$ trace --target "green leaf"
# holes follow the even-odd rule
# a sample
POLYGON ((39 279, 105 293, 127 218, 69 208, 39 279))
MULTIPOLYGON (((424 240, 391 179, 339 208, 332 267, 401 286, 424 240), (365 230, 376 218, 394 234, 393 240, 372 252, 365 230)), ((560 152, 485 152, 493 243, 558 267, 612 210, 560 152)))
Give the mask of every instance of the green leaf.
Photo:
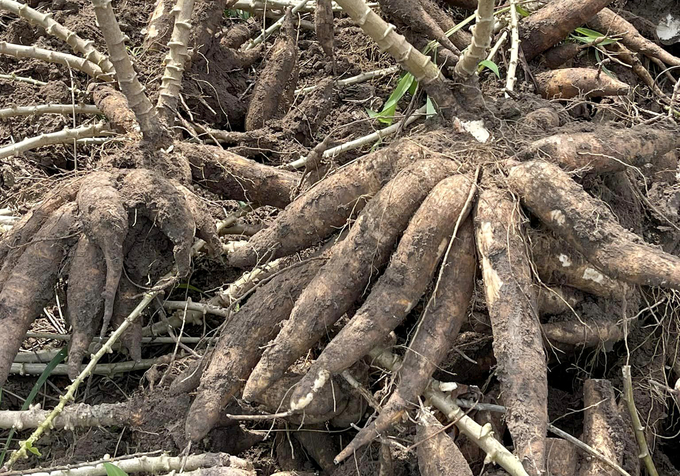
MULTIPOLYGON (((22 411, 26 411, 33 402, 39 391, 49 377, 56 366, 62 362, 66 358, 68 350, 64 346, 48 364, 45 369, 36 382, 21 408, 22 411)), ((0 453, 0 467, 2 467, 6 457, 7 452, 9 448, 16 430, 12 429, 9 434, 5 443, 2 453, 0 453)), ((39 451, 36 448, 35 451, 39 451)))
POLYGON ((575 33, 578 33, 578 35, 572 34, 571 37, 572 39, 586 44, 593 43, 596 39, 601 38, 606 38, 600 41, 598 45, 606 46, 618 42, 618 39, 609 37, 606 35, 597 31, 582 27, 575 29, 575 33))
POLYGON ((197 292, 201 294, 205 294, 203 291, 196 287, 192 285, 185 283, 184 283, 177 285, 178 290, 179 289, 187 289, 191 291, 197 292))
POLYGON ((521 5, 517 4, 516 7, 517 12, 523 17, 527 17, 530 16, 530 12, 523 8, 521 5))
POLYGON ((426 111, 427 117, 430 117, 437 114, 437 112, 433 102, 429 95, 427 96, 426 105, 426 111))
POLYGON ((128 476, 128 474, 124 471, 116 466, 110 463, 109 463, 104 462, 103 465, 106 470, 107 476, 128 476))
POLYGON ((30 441, 25 441, 26 450, 33 454, 39 457, 43 456, 42 455, 39 450, 35 447, 34 447, 30 441))
POLYGON ((498 67, 493 61, 489 60, 484 60, 479 63, 480 72, 483 68, 487 68, 489 69, 500 79, 499 69, 498 67))
POLYGON ((380 112, 376 112, 369 109, 366 110, 369 117, 378 119, 382 123, 389 125, 393 122, 393 118, 395 114, 398 103, 405 94, 410 91, 415 87, 417 90, 417 82, 412 74, 406 72, 400 79, 396 87, 387 100, 380 112))

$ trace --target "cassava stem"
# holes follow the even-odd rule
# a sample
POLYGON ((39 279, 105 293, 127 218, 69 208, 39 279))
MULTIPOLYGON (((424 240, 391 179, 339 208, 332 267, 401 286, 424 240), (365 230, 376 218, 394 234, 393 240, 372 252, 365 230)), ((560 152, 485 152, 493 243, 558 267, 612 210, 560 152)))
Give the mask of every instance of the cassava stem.
POLYGON ((486 56, 486 52, 490 46, 491 38, 493 32, 494 14, 494 0, 479 0, 478 6, 475 14, 476 20, 471 45, 464 51, 460 60, 455 67, 455 74, 464 79, 470 77, 475 73, 477 66, 486 56))
POLYGON ((145 89, 139 81, 125 47, 125 37, 120 29, 111 4, 111 0, 91 0, 94 6, 95 14, 108 48, 111 61, 115 68, 119 85, 121 90, 127 99, 129 106, 134 112, 145 140, 158 147, 166 147, 171 144, 171 139, 167 131, 160 122, 157 112, 146 95, 145 89))
POLYGON ((101 68, 94 63, 85 59, 70 54, 58 52, 34 46, 24 46, 0 41, 0 53, 17 58, 33 58, 51 63, 64 65, 74 70, 83 72, 93 78, 98 78, 104 74, 101 68))
POLYGON ((165 59, 165 67, 156 107, 160 115, 167 124, 171 124, 176 110, 182 83, 184 66, 189 57, 187 48, 191 31, 191 16, 194 5, 194 0, 178 0, 173 10, 175 17, 174 28, 168 46, 169 50, 165 59))
POLYGON ((11 12, 25 19, 30 23, 42 27, 47 33, 60 39, 69 45, 72 50, 83 55, 85 59, 99 66, 104 73, 108 76, 115 74, 113 66, 109 59, 95 48, 91 40, 85 40, 69 29, 54 20, 51 14, 42 13, 25 4, 12 0, 0 0, 0 8, 11 12))

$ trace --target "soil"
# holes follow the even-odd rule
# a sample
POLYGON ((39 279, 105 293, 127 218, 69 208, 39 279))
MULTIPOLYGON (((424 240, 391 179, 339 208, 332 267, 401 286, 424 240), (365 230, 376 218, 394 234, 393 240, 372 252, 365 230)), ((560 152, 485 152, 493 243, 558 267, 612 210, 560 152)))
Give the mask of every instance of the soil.
MULTIPOLYGON (((641 312, 630 323, 628 342, 603 343, 596 347, 557 344, 547 348, 549 421, 573 435, 582 436, 584 381, 591 378, 610 379, 615 389, 622 389, 621 368, 630 353, 635 385, 635 398, 660 475, 680 475, 680 400, 654 386, 652 380, 672 387, 679 375, 680 317, 677 293, 646 286, 626 305, 641 312)), ((185 422, 197 384, 180 393, 168 390, 175 379, 182 379, 211 345, 204 340, 187 351, 172 344, 144 343, 138 356, 130 339, 123 341, 128 350, 107 355, 101 363, 122 362, 134 357, 161 360, 149 370, 91 377, 80 388, 75 402, 93 405, 129 402, 129 419, 115 426, 50 431, 37 445, 43 456, 16 463, 15 470, 57 466, 137 453, 165 451, 177 456, 187 445, 185 422)), ((343 448, 354 435, 353 425, 363 426, 373 411, 347 387, 346 410, 334 409, 332 422, 313 427, 310 422, 278 423, 230 420, 224 415, 261 413, 258 405, 245 402, 235 387, 226 410, 215 416, 220 423, 191 449, 195 452, 226 452, 249 460, 261 476, 284 470, 317 471, 338 476, 385 474, 385 452, 377 441, 334 468, 325 467, 319 447, 343 448), (321 432, 327 438, 291 437, 299 432, 321 432)), ((240 136, 229 150, 268 165, 282 165, 306 155, 329 134, 331 148, 385 127, 369 117, 368 110, 380 111, 401 77, 398 73, 321 94, 304 105, 302 94, 278 105, 255 136, 240 136)), ((411 127, 402 137, 435 130, 418 139, 432 151, 468 158, 464 173, 494 156, 515 155, 532 141, 555 132, 597 131, 597 122, 616 118, 627 124, 634 122, 627 102, 611 99, 545 101, 532 93, 529 79, 520 83, 517 97, 481 114, 494 128, 495 144, 486 146, 443 130, 440 117, 411 127), (537 120, 525 117, 542 106, 553 111, 537 120)), ((245 134, 247 112, 256 82, 274 52, 275 39, 268 40, 255 55, 244 55, 225 40, 232 27, 246 25, 247 20, 229 10, 205 53, 193 61, 185 77, 181 117, 200 128, 245 134)), ((672 152, 663 164, 597 177, 578 177, 586 190, 604 202, 612 216, 627 230, 670 253, 680 257, 680 175, 676 156, 672 152)), ((101 145, 56 145, 27 152, 0 161, 0 207, 19 217, 26 214, 59 184, 109 166, 131 166, 137 159, 125 143, 111 141, 101 145)), ((458 337, 433 376, 442 381, 466 382, 468 392, 457 396, 503 401, 498 388, 499 369, 493 353, 491 327, 480 272, 471 309, 458 337)), ((348 18, 335 16, 335 60, 329 61, 312 30, 300 29, 294 37, 298 56, 296 64, 297 88, 321 84, 330 76, 341 79, 395 64, 348 18)), ((40 61, 0 56, 0 73, 31 77, 42 84, 0 79, 0 108, 50 104, 92 103, 86 75, 40 61)), ((154 104, 160 83, 164 48, 143 49, 144 35, 155 1, 118 0, 113 4, 141 81, 154 104)), ((202 255, 193 261, 193 269, 166 297, 171 300, 205 301, 240 276, 242 271, 225 265, 223 259, 202 255)), ((125 247, 137 246, 138 268, 129 270, 132 278, 143 286, 152 286, 148 276, 169 269, 174 244, 151 225, 155 217, 139 217, 145 230, 127 238, 125 247)), ((0 121, 0 145, 97 121, 99 117, 44 115, 16 117, 0 121)), ((32 2, 104 52, 105 46, 89 0, 32 2)), ((614 298, 589 295, 570 312, 540 317, 543 323, 580 322, 618 324, 623 304, 614 298)), ((70 53, 68 46, 25 21, 0 12, 0 41, 70 53)), ((201 176, 194 166, 194 183, 188 185, 214 220, 223 220, 244 203, 222 198, 222 190, 205 183, 222 181, 225 172, 216 168, 201 176)), ((406 419, 390 433, 391 475, 419 475, 417 451, 405 449, 414 442, 416 426, 406 419)), ((66 333, 69 328, 63 313, 67 283, 62 281, 29 332, 66 333)), ((18 410, 37 381, 37 376, 12 375, 2 388, 0 410, 18 410)), ((630 0, 616 4, 635 15, 628 17, 644 34, 672 1, 640 2, 630 0)), ((626 67, 615 64, 606 65, 620 80, 637 87, 634 105, 642 110, 665 113, 657 100, 626 67)), ((53 375, 39 390, 35 402, 52 409, 70 382, 65 375, 53 375)), ((225 319, 206 314, 183 328, 185 337, 218 336, 225 319)), ((385 402, 394 382, 376 367, 362 364, 367 388, 385 402)), ((323 161, 319 177, 394 140, 386 139, 323 161)), ((247 326, 265 322, 269 329, 244 337, 242 342, 261 349, 278 331, 280 317, 268 319, 243 319, 247 326)), ((257 291, 239 306, 248 310, 290 306, 300 290, 298 285, 278 301, 259 300, 257 291)), ((278 216, 279 208, 261 207, 236 224, 264 228, 278 216)), ((262 175, 262 184, 281 179, 274 205, 284 208, 291 198, 288 193, 298 176, 283 174, 273 179, 262 175)), ((398 345, 406 344, 429 293, 396 329, 398 345)), ((304 373, 339 328, 338 324, 327 328, 324 339, 294 365, 304 373)), ((25 354, 62 348, 64 341, 31 337, 21 344, 25 354)), ((490 97, 502 98, 501 82, 488 70, 481 74, 480 89, 490 97)), ((144 326, 159 321, 166 313, 157 302, 145 316, 144 326)), ((569 64, 595 68, 596 57, 588 51, 569 64)), ((235 377, 239 390, 255 363, 251 357, 235 377)), ((474 446, 467 454, 477 475, 481 469, 483 457, 474 446)), ((370 290, 371 283, 338 323, 345 324, 370 290)), ((503 442, 512 441, 502 419, 494 416, 503 442)), ((626 454, 637 454, 636 442, 626 433, 626 454)), ((18 430, 9 448, 13 448, 31 432, 18 430)), ((624 467, 634 472, 640 461, 626 456, 624 467)), ((408 93, 399 103, 398 112, 406 111, 412 98, 408 93)), ((531 65, 534 75, 548 69, 539 59, 531 65)), ((222 237, 223 242, 241 241, 247 236, 236 234, 222 237)), ((466 14, 460 9, 447 10, 459 22, 466 14)), ((289 88, 289 83, 277 85, 276 100, 289 88)), ((132 309, 140 294, 133 288, 129 304, 132 309)), ((528 214, 521 219, 536 226, 537 218, 528 214)), ((470 414, 480 422, 489 416, 475 411, 470 414)), ((223 187, 238 188, 241 184, 235 179, 223 187)), ((55 272, 64 264, 55 254, 55 272)), ((192 165, 203 159, 186 154, 192 165)), ((0 430, 0 445, 10 431, 0 430)), ((673 86, 661 79, 666 92, 673 86)))

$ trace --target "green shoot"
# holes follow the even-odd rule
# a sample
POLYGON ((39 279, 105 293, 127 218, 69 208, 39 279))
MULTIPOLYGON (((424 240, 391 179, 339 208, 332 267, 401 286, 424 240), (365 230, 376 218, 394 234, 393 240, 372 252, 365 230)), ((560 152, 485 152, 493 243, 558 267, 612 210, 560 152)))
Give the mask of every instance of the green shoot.
POLYGON ((376 112, 371 110, 366 110, 370 117, 377 118, 382 123, 389 125, 391 124, 395 115, 397 104, 406 93, 412 91, 412 86, 418 87, 414 77, 411 73, 405 73, 400 79, 395 89, 390 96, 380 112, 376 112))
POLYGON ((617 38, 611 38, 606 35, 591 29, 581 27, 574 30, 576 34, 571 34, 570 38, 575 41, 587 44, 595 43, 602 46, 610 45, 619 41, 617 38))
POLYGON ((522 6, 519 4, 517 4, 516 7, 517 12, 523 17, 528 17, 531 13, 522 6))
MULTIPOLYGON (((58 354, 51 360, 36 382, 21 408, 22 411, 27 410, 34 400, 40 389, 44 384, 56 366, 66 358, 67 354, 67 348, 62 348, 58 354)), ((15 429, 11 429, 9 434, 5 443, 2 453, 0 453, 0 468, 4 463, 7 452, 15 433, 15 429)), ((35 448, 31 446, 28 450, 37 455, 40 456, 40 452, 35 448)))
POLYGON ((108 476, 128 476, 128 474, 124 471, 116 466, 110 463, 109 463, 104 462, 103 465, 106 471, 107 475, 108 476))
POLYGON ((484 60, 479 63, 478 71, 480 72, 485 68, 489 69, 490 70, 500 79, 500 75, 498 65, 494 62, 490 60, 484 60))
POLYGON ((238 18, 242 20, 246 20, 250 18, 251 16, 250 12, 242 10, 232 9, 226 9, 224 12, 224 16, 227 18, 238 18))

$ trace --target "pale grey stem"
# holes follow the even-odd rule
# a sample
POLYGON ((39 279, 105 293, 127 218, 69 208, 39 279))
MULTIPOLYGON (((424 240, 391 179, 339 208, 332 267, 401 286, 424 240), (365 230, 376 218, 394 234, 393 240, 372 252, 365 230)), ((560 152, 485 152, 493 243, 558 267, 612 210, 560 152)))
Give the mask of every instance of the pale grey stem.
MULTIPOLYGON (((174 471, 193 471, 201 468, 222 467, 230 467, 248 471, 252 470, 252 465, 246 460, 223 453, 206 453, 204 454, 174 457, 169 455, 153 456, 142 456, 134 458, 111 460, 118 468, 129 474, 142 472, 152 474, 174 471)), ((24 470, 20 472, 4 473, 4 476, 24 475, 39 476, 106 476, 107 472, 103 460, 90 465, 81 464, 74 467, 52 470, 46 469, 24 470)))
POLYGON ((54 20, 51 14, 42 13, 32 8, 25 4, 12 0, 0 0, 0 8, 11 12, 25 19, 31 24, 38 25, 44 29, 48 34, 60 39, 69 45, 72 50, 83 55, 86 59, 99 66, 104 73, 102 76, 107 76, 109 80, 115 73, 113 66, 109 59, 95 48, 91 40, 85 40, 69 29, 54 20))
POLYGON ((102 114, 95 105, 69 104, 48 104, 46 105, 24 106, 13 106, 8 108, 0 109, 0 119, 16 116, 38 115, 45 114, 56 114, 69 115, 74 113, 79 114, 102 114))
POLYGON ((0 225, 14 225, 20 219, 19 217, 11 216, 0 216, 0 225))
POLYGON ((70 54, 58 52, 41 48, 34 46, 24 46, 0 41, 0 53, 17 58, 33 58, 51 63, 64 65, 74 70, 83 72, 94 78, 98 78, 103 75, 102 69, 97 65, 90 61, 70 54))
POLYGON ((622 369, 624 392, 624 399, 630 414, 633 427, 640 451, 639 457, 643 462, 649 476, 658 476, 658 474, 648 448, 645 433, 645 429, 640 420, 634 400, 631 372, 631 367, 625 364, 622 369))
POLYGON ((478 65, 486 56, 486 52, 489 48, 493 31, 494 19, 494 0, 479 0, 477 9, 475 14, 476 20, 473 30, 472 42, 464 52, 461 58, 455 67, 455 74, 461 78, 465 79, 473 75, 476 71, 478 65))
POLYGON ((171 38, 167 45, 169 49, 165 59, 165 67, 156 107, 158 112, 167 124, 172 124, 172 119, 176 111, 181 88, 185 64, 188 58, 188 44, 191 31, 191 17, 194 6, 194 0, 178 0, 172 11, 175 15, 174 27, 171 38))
MULTIPOLYGON (((145 370, 156 364, 167 362, 162 357, 154 359, 143 359, 139 361, 126 361, 122 362, 96 365, 91 372, 92 375, 100 375, 110 377, 117 374, 131 372, 141 370, 145 370)), ((16 375, 41 375, 47 367, 48 363, 31 362, 12 362, 10 373, 16 375)), ((66 364, 59 364, 51 371, 51 375, 68 375, 68 368, 66 364)), ((44 412, 46 417, 48 412, 44 412)))
MULTIPOLYGON (((510 0, 510 17, 511 39, 510 60, 508 66, 506 82, 506 90, 512 92, 516 81, 516 71, 518 63, 519 47, 520 44, 517 6, 518 4, 517 0, 510 0)), ((509 95, 506 93, 506 97, 509 95)))
POLYGON ((133 111, 140 126, 143 136, 152 143, 163 147, 171 144, 171 139, 160 122, 156 111, 145 93, 145 89, 140 83, 126 50, 125 43, 126 38, 121 31, 113 10, 110 0, 92 0, 96 17, 108 48, 110 59, 114 66, 120 88, 128 101, 128 105, 133 111))
POLYGON ((405 69, 412 74, 423 86, 436 81, 441 81, 441 75, 437 66, 425 55, 412 46, 403 36, 397 33, 394 25, 389 24, 373 11, 369 7, 363 0, 336 0, 342 8, 362 29, 365 33, 375 41, 382 51, 386 51, 405 69))
POLYGON ((182 310, 195 311, 204 314, 211 314, 226 318, 230 316, 231 312, 227 309, 220 307, 204 303, 200 303, 188 301, 163 301, 163 307, 168 310, 182 310))
MULTIPOLYGON (((71 336, 67 334, 41 333, 27 333, 26 338, 33 338, 48 339, 60 341, 70 341, 71 336)), ((141 342, 144 344, 174 344, 177 340, 176 338, 168 337, 155 336, 153 337, 143 337, 141 342)), ((205 340, 211 340, 211 338, 195 337, 179 337, 180 342, 188 344, 195 344, 205 340)), ((104 341, 104 339, 98 336, 95 336, 92 341, 96 343, 104 341)), ((118 348, 117 344, 114 349, 118 348)))
POLYGON ((30 150, 49 145, 70 143, 74 139, 99 136, 108 131, 108 127, 103 123, 93 125, 83 126, 73 129, 65 128, 64 130, 52 133, 42 134, 38 136, 25 139, 16 143, 0 147, 0 159, 15 155, 30 150))

